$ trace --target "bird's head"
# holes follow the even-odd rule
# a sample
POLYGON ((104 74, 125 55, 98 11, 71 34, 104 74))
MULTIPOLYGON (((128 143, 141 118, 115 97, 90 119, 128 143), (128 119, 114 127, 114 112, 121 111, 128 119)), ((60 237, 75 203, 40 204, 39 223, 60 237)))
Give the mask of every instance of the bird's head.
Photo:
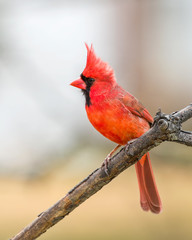
POLYGON ((102 61, 101 59, 97 57, 95 53, 92 44, 90 48, 87 44, 85 44, 87 49, 87 59, 86 66, 82 73, 81 72, 80 78, 72 82, 70 85, 82 89, 83 93, 85 94, 86 100, 86 104, 89 105, 91 104, 90 97, 90 92, 93 88, 95 93, 97 90, 97 94, 103 90, 103 89, 108 88, 108 89, 116 83, 113 70, 107 63, 102 61))

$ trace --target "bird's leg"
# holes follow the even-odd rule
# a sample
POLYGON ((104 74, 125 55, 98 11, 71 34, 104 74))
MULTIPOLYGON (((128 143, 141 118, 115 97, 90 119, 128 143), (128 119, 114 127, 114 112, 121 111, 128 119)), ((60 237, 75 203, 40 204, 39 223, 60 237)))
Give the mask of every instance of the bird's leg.
POLYGON ((115 153, 120 146, 121 148, 121 145, 117 145, 107 156, 104 161, 102 165, 102 168, 104 165, 105 169, 105 173, 108 175, 109 175, 108 168, 108 164, 111 158, 114 153, 114 151, 115 153))

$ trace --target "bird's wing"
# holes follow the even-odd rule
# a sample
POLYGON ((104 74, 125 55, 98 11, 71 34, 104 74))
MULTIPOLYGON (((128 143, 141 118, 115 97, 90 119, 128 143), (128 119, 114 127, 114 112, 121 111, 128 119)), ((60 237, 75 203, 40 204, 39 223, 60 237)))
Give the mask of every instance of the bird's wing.
POLYGON ((132 113, 147 120, 149 123, 153 123, 153 119, 152 117, 146 108, 133 96, 121 88, 121 91, 119 91, 120 93, 118 97, 121 102, 124 106, 126 108, 132 113))

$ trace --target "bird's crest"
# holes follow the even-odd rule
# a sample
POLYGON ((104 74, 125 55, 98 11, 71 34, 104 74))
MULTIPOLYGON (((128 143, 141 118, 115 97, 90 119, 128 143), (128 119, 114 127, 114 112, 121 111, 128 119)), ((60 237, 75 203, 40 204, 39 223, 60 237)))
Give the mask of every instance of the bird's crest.
POLYGON ((113 69, 105 62, 104 62, 99 58, 96 55, 93 48, 93 44, 89 49, 89 46, 85 43, 87 50, 87 61, 86 66, 82 74, 86 77, 89 78, 94 78, 103 81, 115 81, 113 69))

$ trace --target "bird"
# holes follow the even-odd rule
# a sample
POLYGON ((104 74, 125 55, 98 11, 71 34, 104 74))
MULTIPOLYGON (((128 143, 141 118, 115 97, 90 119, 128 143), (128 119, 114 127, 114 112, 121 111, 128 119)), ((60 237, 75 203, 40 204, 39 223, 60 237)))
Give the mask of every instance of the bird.
MULTIPOLYGON (((70 85, 81 89, 85 98, 85 108, 89 120, 95 129, 108 139, 118 144, 116 148, 108 155, 106 165, 112 153, 120 147, 125 145, 130 141, 136 139, 149 130, 153 122, 153 118, 148 111, 135 97, 118 85, 114 72, 108 63, 103 61, 96 55, 92 43, 90 47, 85 43, 87 51, 87 59, 85 68, 78 79, 70 83, 70 85)), ((141 208, 145 211, 150 211, 157 214, 161 212, 162 208, 162 205, 152 169, 149 153, 146 153, 135 165, 136 173, 139 187, 141 208)))

